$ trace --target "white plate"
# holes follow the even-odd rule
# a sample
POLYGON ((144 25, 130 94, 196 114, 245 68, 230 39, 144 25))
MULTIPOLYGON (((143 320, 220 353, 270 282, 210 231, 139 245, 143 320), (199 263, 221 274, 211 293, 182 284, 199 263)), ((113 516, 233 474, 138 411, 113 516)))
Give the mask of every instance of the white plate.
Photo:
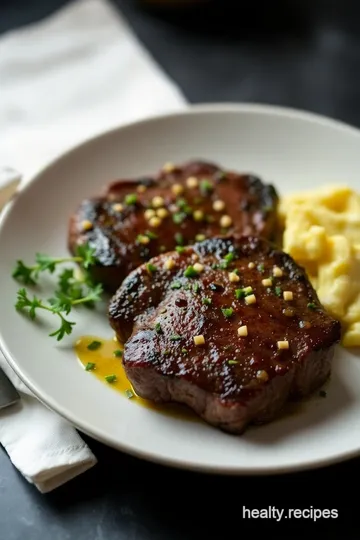
POLYGON ((36 175, 7 208, 1 219, 0 236, 0 345, 9 362, 22 379, 43 402, 69 420, 80 430, 109 445, 137 456, 174 466, 216 473, 245 474, 290 472, 333 463, 360 454, 360 358, 353 352, 338 349, 327 398, 314 397, 295 414, 281 418, 265 426, 250 429, 240 437, 225 434, 207 425, 174 418, 138 406, 81 369, 71 349, 72 341, 83 334, 112 335, 105 316, 95 313, 79 315, 73 336, 67 343, 59 345, 47 336, 48 328, 33 323, 16 313, 14 306, 18 285, 10 276, 17 258, 32 261, 35 253, 66 254, 67 219, 78 202, 113 179, 153 173, 166 161, 178 162, 194 158, 209 159, 227 167, 256 173, 266 181, 274 183, 281 194, 330 182, 344 182, 360 190, 360 133, 353 128, 313 115, 275 107, 240 105, 197 106, 183 113, 163 116, 126 126, 91 140, 67 153, 36 175))

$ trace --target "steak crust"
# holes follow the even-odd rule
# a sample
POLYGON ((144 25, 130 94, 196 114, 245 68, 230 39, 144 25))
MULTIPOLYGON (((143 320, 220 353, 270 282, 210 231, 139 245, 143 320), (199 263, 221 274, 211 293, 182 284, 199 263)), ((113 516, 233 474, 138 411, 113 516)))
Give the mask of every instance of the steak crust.
POLYGON ((116 181, 110 184, 100 196, 83 200, 70 220, 68 236, 68 248, 74 255, 79 244, 87 243, 94 248, 98 263, 92 270, 94 279, 103 284, 105 289, 113 293, 130 272, 154 256, 175 249, 176 245, 194 244, 199 234, 207 238, 232 234, 260 235, 269 238, 274 238, 277 230, 277 217, 278 195, 273 186, 264 184, 260 179, 252 175, 226 171, 211 163, 196 161, 177 166, 171 170, 163 169, 152 177, 116 181), (163 199, 163 204, 154 204, 154 197, 163 199), (214 206, 214 201, 222 201, 224 208, 214 206), (154 216, 155 220, 148 219, 152 212, 164 217, 154 216), (220 220, 228 215, 230 220, 220 220))
POLYGON ((186 404, 207 422, 227 432, 242 433, 248 424, 269 422, 278 414, 288 400, 306 396, 322 385, 329 377, 335 345, 340 341, 341 327, 324 309, 303 268, 299 267, 291 257, 263 238, 235 235, 225 238, 213 238, 184 249, 183 253, 171 252, 154 258, 131 273, 111 300, 109 307, 109 321, 119 340, 125 343, 123 363, 128 378, 139 396, 157 402, 178 402, 186 404), (194 336, 203 336, 204 344, 196 346, 194 336), (247 335, 238 335, 238 328, 247 327, 247 335), (279 348, 279 342, 286 342, 289 348, 279 348))

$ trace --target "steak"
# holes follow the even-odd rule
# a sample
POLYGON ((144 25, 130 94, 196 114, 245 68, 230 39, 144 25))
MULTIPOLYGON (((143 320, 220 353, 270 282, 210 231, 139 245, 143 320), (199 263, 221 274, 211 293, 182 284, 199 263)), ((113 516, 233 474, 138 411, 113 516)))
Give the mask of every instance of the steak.
POLYGON ((119 340, 125 343, 123 364, 128 378, 138 396, 157 402, 179 402, 187 405, 208 423, 230 433, 242 433, 248 424, 269 422, 279 413, 287 401, 306 396, 322 385, 329 377, 335 346, 340 341, 341 327, 324 309, 304 270, 289 256, 264 238, 247 236, 231 236, 209 239, 185 248, 182 253, 172 252, 154 258, 131 273, 109 303, 109 321, 119 340))
POLYGON ((105 289, 113 293, 130 272, 151 258, 160 254, 205 238, 233 234, 259 235, 273 239, 277 230, 277 214, 278 196, 273 186, 264 184, 260 179, 251 175, 225 171, 215 164, 201 162, 191 162, 180 166, 167 165, 153 177, 117 181, 110 184, 100 196, 83 200, 70 220, 68 239, 69 249, 74 255, 79 244, 87 243, 94 249, 98 263, 93 270, 93 278, 104 285, 105 289))

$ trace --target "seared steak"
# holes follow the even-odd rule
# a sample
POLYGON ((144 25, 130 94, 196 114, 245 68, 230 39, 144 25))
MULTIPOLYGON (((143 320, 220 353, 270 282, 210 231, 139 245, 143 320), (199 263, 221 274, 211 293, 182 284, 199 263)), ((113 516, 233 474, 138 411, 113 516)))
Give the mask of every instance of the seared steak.
POLYGON ((192 162, 177 167, 167 166, 154 177, 131 180, 122 180, 112 183, 101 196, 84 200, 70 220, 68 243, 70 251, 74 254, 78 245, 86 242, 96 249, 96 255, 99 262, 94 271, 94 278, 103 283, 107 291, 114 292, 128 273, 152 257, 203 238, 236 233, 259 235, 272 239, 276 233, 278 196, 272 185, 264 185, 261 180, 251 175, 225 171, 212 163, 192 162))
POLYGON ((138 395, 157 402, 184 402, 210 424, 232 433, 241 433, 249 423, 262 423, 270 421, 281 409, 287 400, 309 394, 325 382, 330 373, 335 344, 340 341, 340 323, 329 316, 322 306, 303 269, 289 256, 264 239, 257 237, 230 237, 209 239, 184 249, 182 253, 174 252, 161 255, 141 266, 128 276, 110 302, 109 311, 110 323, 120 340, 125 342, 123 362, 128 377, 138 395))

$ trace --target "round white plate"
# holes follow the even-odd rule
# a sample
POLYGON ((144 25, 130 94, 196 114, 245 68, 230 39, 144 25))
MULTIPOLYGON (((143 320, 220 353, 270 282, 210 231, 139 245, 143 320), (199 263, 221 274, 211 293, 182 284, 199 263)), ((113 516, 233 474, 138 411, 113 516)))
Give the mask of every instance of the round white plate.
POLYGON ((202 471, 235 474, 280 473, 326 465, 360 454, 360 359, 355 352, 338 349, 326 398, 315 396, 295 412, 265 426, 248 429, 243 436, 228 435, 204 424, 175 418, 138 406, 81 369, 70 345, 83 333, 111 337, 112 333, 103 314, 83 311, 76 317, 77 323, 72 337, 60 345, 47 335, 49 328, 19 315, 14 308, 18 284, 10 277, 16 259, 32 261, 36 251, 56 255, 67 254, 66 243, 68 217, 82 198, 98 192, 107 182, 119 178, 150 174, 158 170, 167 161, 178 162, 196 158, 214 161, 225 167, 254 173, 273 183, 281 194, 326 183, 346 183, 360 190, 360 131, 314 115, 276 107, 243 105, 195 106, 184 112, 155 118, 122 127, 91 140, 65 154, 36 175, 7 207, 1 219, 0 234, 0 346, 11 365, 28 387, 48 406, 70 421, 80 430, 109 445, 137 456, 169 465, 202 471))

